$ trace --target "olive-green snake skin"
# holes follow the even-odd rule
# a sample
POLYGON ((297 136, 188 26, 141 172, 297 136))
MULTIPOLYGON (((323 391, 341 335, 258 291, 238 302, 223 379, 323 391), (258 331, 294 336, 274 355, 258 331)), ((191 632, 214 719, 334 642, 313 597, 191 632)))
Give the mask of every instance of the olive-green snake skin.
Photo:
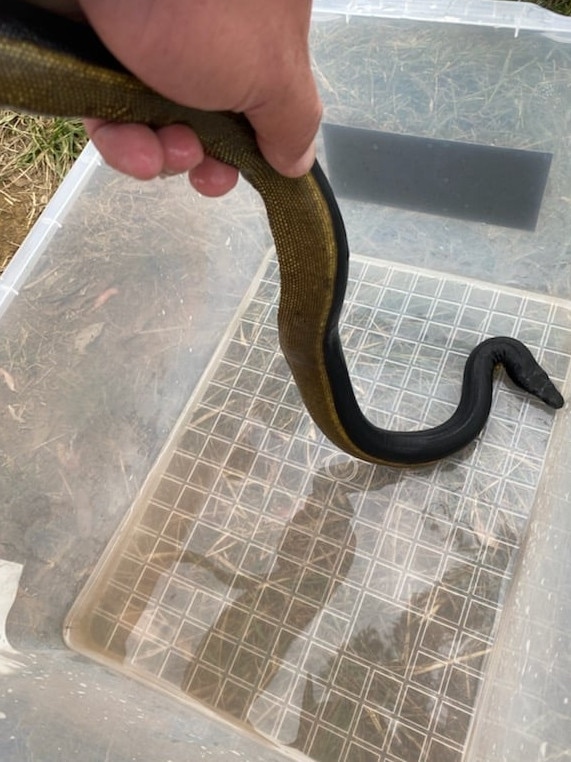
POLYGON ((317 162, 308 175, 296 180, 280 176, 261 156, 252 130, 243 116, 225 112, 205 112, 176 105, 146 87, 124 69, 101 44, 90 29, 15 0, 2 0, 0 15, 0 103, 8 107, 52 115, 94 117, 123 122, 139 122, 158 127, 180 122, 192 126, 209 155, 236 167, 263 198, 276 246, 281 278, 281 293, 278 319, 280 343, 308 411, 322 432, 343 451, 366 461, 394 465, 416 465, 438 460, 466 446, 482 429, 490 412, 494 366, 501 362, 514 382, 555 409, 564 405, 561 396, 525 346, 518 341, 504 337, 489 339, 477 346, 467 360, 460 402, 451 419, 436 427, 422 431, 396 432, 376 428, 362 415, 353 392, 338 335, 338 323, 347 281, 348 249, 342 218, 327 180, 317 162))

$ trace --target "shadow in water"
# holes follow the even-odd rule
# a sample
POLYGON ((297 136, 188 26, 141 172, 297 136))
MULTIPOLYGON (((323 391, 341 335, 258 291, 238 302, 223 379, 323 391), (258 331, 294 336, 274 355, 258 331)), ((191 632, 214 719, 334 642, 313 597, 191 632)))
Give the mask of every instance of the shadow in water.
POLYGON ((222 714, 322 762, 334 759, 369 762, 386 752, 408 760, 459 762, 466 738, 505 578, 517 539, 507 526, 497 527, 501 540, 478 529, 478 511, 459 520, 454 505, 431 500, 429 509, 407 504, 384 510, 394 502, 394 488, 402 473, 346 460, 315 472, 301 509, 286 521, 296 498, 289 495, 277 509, 262 495, 263 504, 245 520, 238 505, 186 515, 149 506, 137 530, 131 533, 123 556, 85 625, 87 638, 108 656, 153 679, 163 681, 222 714), (154 509, 169 515, 165 523, 155 525, 154 509), (153 525, 155 536, 143 530, 153 525))
MULTIPOLYGON (((364 464, 358 466, 342 463, 320 472, 314 477, 312 491, 306 498, 304 506, 286 527, 277 545, 274 561, 267 575, 257 579, 232 574, 207 557, 186 552, 182 558, 209 569, 219 580, 240 591, 239 595, 226 605, 203 639, 195 659, 189 664, 181 688, 201 701, 246 722, 252 702, 272 680, 290 646, 309 626, 347 576, 353 562, 356 540, 351 525, 353 510, 350 497, 368 483, 371 467, 364 464), (332 479, 342 479, 349 469, 354 471, 351 481, 337 481, 334 498, 331 493, 332 479)), ((394 480, 391 471, 378 471, 377 488, 394 480)))

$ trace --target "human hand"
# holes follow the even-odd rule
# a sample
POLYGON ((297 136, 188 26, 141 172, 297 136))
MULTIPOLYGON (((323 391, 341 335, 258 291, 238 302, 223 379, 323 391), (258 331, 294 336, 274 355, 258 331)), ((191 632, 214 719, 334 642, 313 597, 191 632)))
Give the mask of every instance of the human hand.
MULTIPOLYGON (((312 0, 34 0, 66 14, 82 12, 106 45, 125 66, 144 82, 170 99, 198 109, 242 111, 254 127, 260 149, 270 164, 284 175, 297 176, 309 171, 314 159, 313 141, 321 114, 321 107, 310 67, 307 41, 312 0)), ((86 120, 87 132, 108 163, 120 171, 141 179, 186 172, 195 188, 205 195, 216 196, 224 194, 235 185, 238 175, 235 169, 205 156, 201 145, 194 133, 184 125, 173 125, 155 131, 145 125, 117 124, 95 120, 86 120)))

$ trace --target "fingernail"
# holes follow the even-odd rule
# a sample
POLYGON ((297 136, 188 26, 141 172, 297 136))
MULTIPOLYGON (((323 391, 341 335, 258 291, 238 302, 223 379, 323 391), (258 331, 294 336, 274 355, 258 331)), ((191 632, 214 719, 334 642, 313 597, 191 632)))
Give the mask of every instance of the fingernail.
POLYGON ((166 169, 160 173, 158 177, 161 179, 167 179, 182 173, 174 171, 173 171, 166 169))

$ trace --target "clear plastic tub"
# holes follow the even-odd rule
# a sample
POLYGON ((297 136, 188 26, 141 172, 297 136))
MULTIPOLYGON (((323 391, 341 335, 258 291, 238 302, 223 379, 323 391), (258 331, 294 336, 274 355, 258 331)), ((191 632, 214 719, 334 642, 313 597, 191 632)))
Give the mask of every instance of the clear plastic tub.
MULTIPOLYGON (((0 453, 2 458, 0 520, 0 757, 4 760, 302 759, 356 761, 530 760, 563 758, 571 752, 569 633, 569 417, 566 408, 554 415, 498 379, 491 419, 473 447, 434 467, 403 472, 356 463, 330 446, 309 421, 277 347, 275 316, 279 279, 261 202, 244 183, 224 200, 202 200, 180 179, 141 184, 114 174, 89 146, 0 281, 0 453)), ((446 418, 457 397, 464 357, 483 336, 515 335, 527 342, 565 392, 568 387, 571 311, 569 108, 571 22, 528 4, 496 2, 323 2, 315 3, 312 42, 315 71, 326 108, 319 153, 336 187, 351 243, 352 265, 342 331, 353 381, 367 415, 391 427, 427 425, 446 418)))

